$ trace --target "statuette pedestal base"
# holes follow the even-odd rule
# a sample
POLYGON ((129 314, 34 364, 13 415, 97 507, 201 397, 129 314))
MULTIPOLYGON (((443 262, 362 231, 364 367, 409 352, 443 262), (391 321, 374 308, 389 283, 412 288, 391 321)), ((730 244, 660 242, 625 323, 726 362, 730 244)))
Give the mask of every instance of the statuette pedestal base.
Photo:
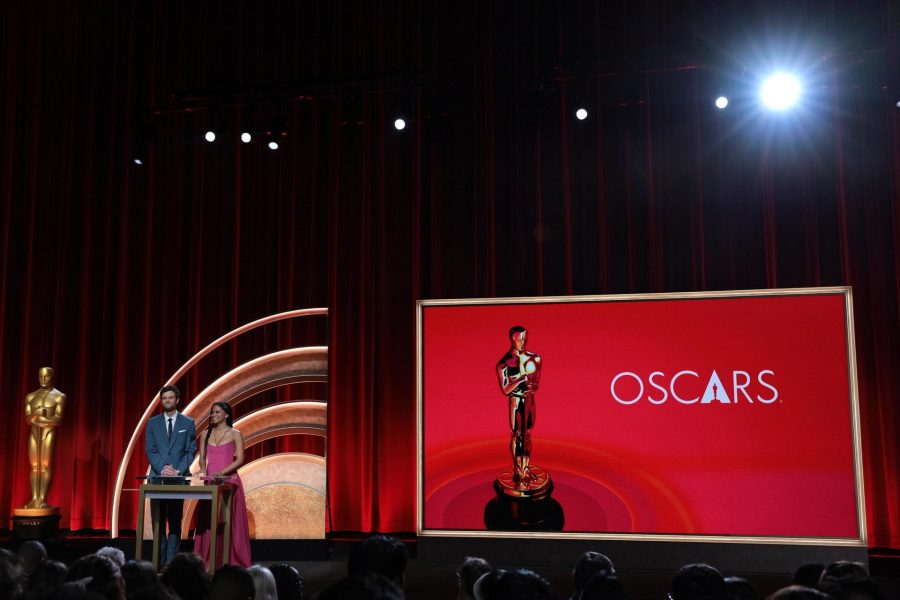
POLYGON ((495 495, 486 505, 484 515, 485 526, 490 530, 531 531, 561 531, 564 524, 564 514, 561 505, 552 497, 553 485, 548 473, 540 467, 532 465, 529 470, 529 477, 524 480, 517 479, 511 466, 500 472, 493 484, 495 495))
POLYGON ((51 506, 40 508, 13 508, 13 533, 15 538, 23 540, 31 539, 44 540, 57 537, 59 533, 60 511, 59 507, 51 506))

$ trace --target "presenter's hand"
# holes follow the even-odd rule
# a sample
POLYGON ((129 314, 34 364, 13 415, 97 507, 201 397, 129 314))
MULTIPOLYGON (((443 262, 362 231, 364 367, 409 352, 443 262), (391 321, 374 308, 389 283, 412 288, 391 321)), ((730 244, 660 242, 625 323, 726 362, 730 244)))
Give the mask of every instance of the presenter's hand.
POLYGON ((163 469, 161 474, 164 476, 177 476, 178 474, 177 470, 173 467, 170 465, 166 465, 163 469))

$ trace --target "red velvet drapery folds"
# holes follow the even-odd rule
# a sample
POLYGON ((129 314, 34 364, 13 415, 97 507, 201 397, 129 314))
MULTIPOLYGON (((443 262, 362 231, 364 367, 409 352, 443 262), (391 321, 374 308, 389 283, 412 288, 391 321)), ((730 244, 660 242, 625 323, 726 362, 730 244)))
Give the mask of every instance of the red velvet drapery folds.
MULTIPOLYGON (((6 416, 0 425, 0 516, 27 499, 28 479, 22 399, 37 386, 37 368, 52 364, 71 403, 59 444, 51 501, 63 507, 63 527, 107 529, 115 466, 143 409, 165 378, 208 341, 250 320, 293 308, 329 306, 328 321, 268 328, 212 357, 181 384, 190 398, 222 370, 251 356, 295 344, 327 343, 331 346, 328 456, 332 527, 337 530, 411 531, 415 526, 415 301, 420 298, 644 292, 833 285, 853 285, 870 545, 900 547, 898 259, 900 252, 900 126, 895 15, 890 2, 630 2, 479 2, 220 2, 4 3, 0 28, 0 400, 6 416), (751 89, 767 67, 796 67, 808 82, 801 110, 781 115, 763 114, 751 89), (279 151, 233 141, 242 124, 265 132, 274 118, 288 126, 279 151), (733 95, 728 111, 714 111, 710 102, 721 89, 733 95), (132 165, 133 151, 152 141, 144 166, 132 165), (224 127, 216 145, 200 142, 203 130, 224 127), (411 125, 400 134, 388 122, 402 111, 411 125), (576 101, 592 109, 584 123, 573 118, 576 101)), ((326 451, 314 441, 288 438, 260 450, 326 451)), ((314 386, 281 392, 254 402, 317 396, 314 386)), ((135 509, 127 505, 122 515, 125 528, 135 509)))

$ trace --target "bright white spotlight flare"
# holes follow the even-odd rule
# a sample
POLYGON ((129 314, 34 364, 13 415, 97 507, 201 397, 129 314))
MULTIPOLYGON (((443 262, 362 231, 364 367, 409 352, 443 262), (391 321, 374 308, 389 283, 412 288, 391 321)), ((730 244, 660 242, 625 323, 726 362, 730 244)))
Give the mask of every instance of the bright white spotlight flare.
POLYGON ((580 120, 585 120, 588 116, 588 111, 584 108, 583 107, 577 109, 575 114, 577 119, 580 120))
POLYGON ((399 131, 405 129, 406 125, 406 121, 402 118, 398 118, 394 121, 394 125, 395 129, 399 131))
POLYGON ((216 138, 216 133, 210 130, 206 132, 204 137, 207 142, 214 142, 216 138))
POLYGON ((247 132, 243 132, 240 138, 243 143, 249 143, 252 141, 252 137, 251 133, 247 132))
POLYGON ((766 80, 763 84, 761 92, 761 99, 765 106, 772 110, 781 111, 788 109, 797 103, 801 93, 801 89, 799 81, 793 76, 785 73, 777 73, 766 80))
POLYGON ((719 110, 724 109, 728 106, 729 102, 728 98, 724 96, 718 96, 715 101, 715 105, 719 110))

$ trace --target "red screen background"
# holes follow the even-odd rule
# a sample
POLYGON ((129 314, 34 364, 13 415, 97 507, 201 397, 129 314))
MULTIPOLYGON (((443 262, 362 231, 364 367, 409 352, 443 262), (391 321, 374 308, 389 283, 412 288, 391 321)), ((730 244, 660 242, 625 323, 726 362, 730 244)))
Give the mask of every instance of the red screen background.
MULTIPOLYGON (((858 538, 844 298, 839 294, 719 298, 435 306, 422 306, 423 464, 423 529, 484 530, 483 509, 493 496, 492 481, 498 471, 510 462, 507 400, 499 390, 495 366, 509 348, 508 329, 515 324, 527 328, 527 349, 543 357, 531 462, 549 470, 565 517, 565 531, 843 538, 858 538), (652 371, 665 372, 660 384, 682 369, 699 374, 678 379, 676 390, 683 399, 701 396, 714 369, 732 403, 682 404, 670 397, 662 405, 648 402, 647 393, 657 399, 663 394, 646 381, 652 371), (635 372, 644 380, 644 397, 629 406, 616 402, 609 391, 612 379, 623 371, 635 372), (735 400, 731 383, 733 370, 747 371, 752 379, 747 391, 755 401, 735 400), (778 399, 766 405, 755 398, 771 399, 773 391, 757 383, 757 372, 771 370, 764 380, 778 390, 778 399)), ((624 377, 615 388, 622 399, 633 399, 640 389, 632 377, 624 377)))

